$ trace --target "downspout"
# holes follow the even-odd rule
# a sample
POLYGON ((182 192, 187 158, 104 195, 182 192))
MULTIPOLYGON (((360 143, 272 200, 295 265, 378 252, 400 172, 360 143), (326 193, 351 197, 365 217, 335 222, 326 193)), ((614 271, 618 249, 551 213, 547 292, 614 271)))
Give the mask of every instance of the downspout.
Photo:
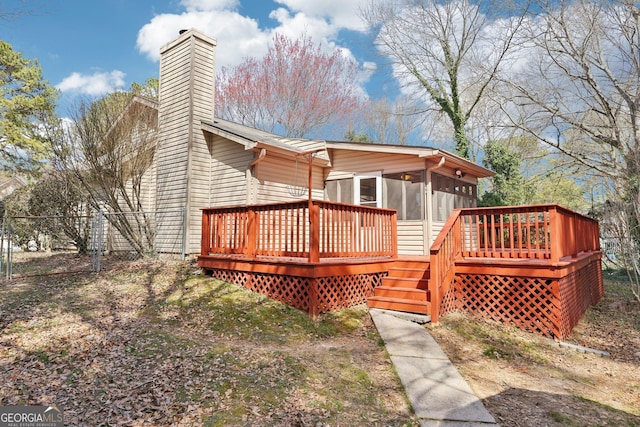
POLYGON ((266 149, 262 148, 258 157, 250 163, 248 168, 246 172, 247 190, 247 204, 251 204, 256 202, 256 198, 254 181, 254 176, 255 166, 263 160, 265 159, 267 153, 266 149))
POLYGON ((426 239, 424 247, 424 255, 430 255, 430 248, 433 237, 433 208, 432 185, 432 171, 438 169, 444 165, 446 157, 442 156, 438 164, 426 168, 426 220, 426 239))

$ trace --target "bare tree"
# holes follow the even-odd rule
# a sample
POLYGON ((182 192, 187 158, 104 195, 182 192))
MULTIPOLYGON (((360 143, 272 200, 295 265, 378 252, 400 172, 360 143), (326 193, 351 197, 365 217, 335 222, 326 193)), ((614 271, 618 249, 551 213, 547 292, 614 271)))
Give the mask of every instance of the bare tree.
POLYGON ((0 2, 0 19, 7 20, 7 21, 16 19, 22 15, 33 14, 38 10, 42 8, 42 0, 4 0, 0 2))
POLYGON ((66 239, 72 241, 80 254, 86 254, 89 248, 91 233, 91 216, 93 212, 87 193, 77 181, 72 172, 53 168, 45 172, 31 189, 29 201, 29 214, 43 217, 39 224, 44 227, 44 231, 55 241, 61 241, 66 239))
POLYGON ((58 133, 54 146, 58 167, 71 171, 87 192, 95 209, 106 209, 111 213, 142 213, 138 215, 111 215, 107 218, 136 253, 144 255, 153 249, 155 230, 153 221, 147 213, 155 208, 149 205, 147 194, 154 172, 151 168, 156 146, 158 112, 155 101, 125 92, 116 92, 96 101, 81 101, 68 126, 58 133))
POLYGON ((523 15, 512 18, 495 19, 488 14, 498 9, 494 4, 461 0, 446 2, 435 0, 405 0, 401 1, 372 1, 361 12, 362 16, 369 25, 380 30, 375 40, 381 53, 389 58, 396 76, 402 83, 405 91, 421 98, 429 109, 445 115, 451 124, 457 153, 469 159, 469 141, 466 128, 469 118, 495 80, 499 70, 514 42, 516 32, 523 20, 523 15))
POLYGON ((402 145, 406 144, 409 139, 410 135, 418 130, 424 121, 424 115, 420 114, 420 108, 408 97, 404 96, 400 96, 392 101, 386 98, 383 98, 371 101, 363 115, 364 119, 362 124, 367 127, 361 132, 367 134, 369 140, 377 143, 402 145))
MULTIPOLYGON (((572 158, 579 164, 590 169, 599 175, 601 182, 615 186, 611 195, 617 199, 611 205, 625 210, 624 215, 608 215, 607 220, 624 217, 627 230, 620 238, 634 238, 634 243, 622 245, 634 248, 626 265, 631 270, 636 266, 640 239, 640 183, 638 178, 640 174, 640 10, 635 2, 626 1, 583 1, 551 2, 538 5, 539 14, 529 20, 524 37, 528 40, 528 48, 523 53, 521 67, 509 79, 510 90, 504 100, 503 106, 513 125, 520 131, 533 136, 572 158)), ((638 269, 635 280, 640 276, 638 269)))
POLYGON ((346 57, 338 49, 329 55, 309 37, 304 35, 294 41, 280 34, 274 36, 273 43, 265 57, 259 60, 250 58, 231 70, 223 68, 216 78, 216 116, 274 133, 280 126, 285 135, 291 137, 303 137, 328 124, 334 124, 349 116, 361 106, 358 91, 358 65, 346 57))

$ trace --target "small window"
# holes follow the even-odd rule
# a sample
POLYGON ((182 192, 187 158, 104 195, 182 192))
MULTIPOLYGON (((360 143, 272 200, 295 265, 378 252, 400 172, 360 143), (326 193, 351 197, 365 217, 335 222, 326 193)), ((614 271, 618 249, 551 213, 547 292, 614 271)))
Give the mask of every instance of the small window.
POLYGON ((365 178, 359 180, 359 205, 377 207, 377 181, 375 177, 373 178, 365 178))
POLYGON ((348 179, 325 181, 325 197, 327 200, 337 202, 349 204, 353 204, 353 180, 350 178, 348 179))

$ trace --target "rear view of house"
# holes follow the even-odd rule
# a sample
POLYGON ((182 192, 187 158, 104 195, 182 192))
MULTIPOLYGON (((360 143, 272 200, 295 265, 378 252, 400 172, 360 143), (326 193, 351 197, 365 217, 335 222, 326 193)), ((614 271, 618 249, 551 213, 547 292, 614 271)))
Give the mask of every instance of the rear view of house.
MULTIPOLYGON (((214 117, 215 93, 215 40, 195 30, 187 30, 161 48, 158 138, 155 161, 155 197, 157 210, 183 208, 187 210, 186 238, 187 252, 199 254, 198 264, 213 276, 237 284, 306 310, 312 315, 365 302, 371 306, 422 313, 435 319, 456 309, 472 311, 546 335, 565 337, 588 306, 603 296, 597 222, 554 205, 485 209, 476 209, 478 179, 492 176, 492 172, 463 158, 436 148, 355 143, 282 137, 214 117)), ((174 235, 170 222, 159 226, 157 248, 174 235)))

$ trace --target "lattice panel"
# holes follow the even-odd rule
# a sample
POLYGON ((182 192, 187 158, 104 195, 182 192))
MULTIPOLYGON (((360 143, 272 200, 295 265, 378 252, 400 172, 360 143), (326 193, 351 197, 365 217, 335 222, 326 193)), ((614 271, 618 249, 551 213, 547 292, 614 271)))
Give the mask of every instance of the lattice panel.
MULTIPOLYGON (((310 294, 309 287, 313 284, 311 278, 223 270, 213 270, 212 277, 241 286, 260 294, 308 312, 312 310, 310 303, 310 294)), ((317 283, 318 305, 318 312, 322 313, 345 308, 364 303, 369 296, 373 295, 373 288, 381 285, 382 277, 387 273, 369 274, 324 277, 316 279, 317 283)))
POLYGON ((219 269, 211 270, 211 276, 214 278, 243 287, 245 287, 246 282, 247 278, 245 272, 228 270, 219 269))
POLYGON ((309 284, 311 279, 302 277, 265 274, 251 274, 246 286, 250 290, 264 295, 270 298, 303 310, 308 312, 309 308, 309 284))
POLYGON ((240 286, 273 299, 303 310, 308 312, 309 306, 309 296, 308 292, 309 280, 301 277, 261 274, 246 272, 219 269, 212 271, 212 277, 240 286))
POLYGON ((382 286, 382 278, 388 276, 388 272, 380 272, 382 273, 374 274, 371 276, 372 284, 373 288, 378 288, 376 287, 382 286))
POLYGON ((559 282, 559 313, 560 319, 559 323, 560 329, 558 336, 563 339, 566 338, 588 308, 592 305, 596 304, 603 296, 603 289, 601 269, 599 265, 599 260, 591 263, 586 267, 564 277, 559 282))
POLYGON ((553 280, 547 279, 526 278, 485 275, 457 275, 455 285, 459 308, 465 311, 474 312, 496 321, 513 324, 522 329, 548 336, 557 336, 559 332, 554 308, 557 301, 553 293, 553 280))
POLYGON ((317 279, 319 312, 322 313, 345 308, 360 304, 366 302, 367 298, 373 295, 373 289, 376 283, 381 283, 381 278, 376 274, 362 274, 358 275, 338 276, 324 277, 317 279))
POLYGON ((454 285, 443 295, 441 303, 439 312, 439 316, 445 316, 445 315, 458 310, 461 310, 460 297, 456 295, 456 291, 457 287, 454 285))

